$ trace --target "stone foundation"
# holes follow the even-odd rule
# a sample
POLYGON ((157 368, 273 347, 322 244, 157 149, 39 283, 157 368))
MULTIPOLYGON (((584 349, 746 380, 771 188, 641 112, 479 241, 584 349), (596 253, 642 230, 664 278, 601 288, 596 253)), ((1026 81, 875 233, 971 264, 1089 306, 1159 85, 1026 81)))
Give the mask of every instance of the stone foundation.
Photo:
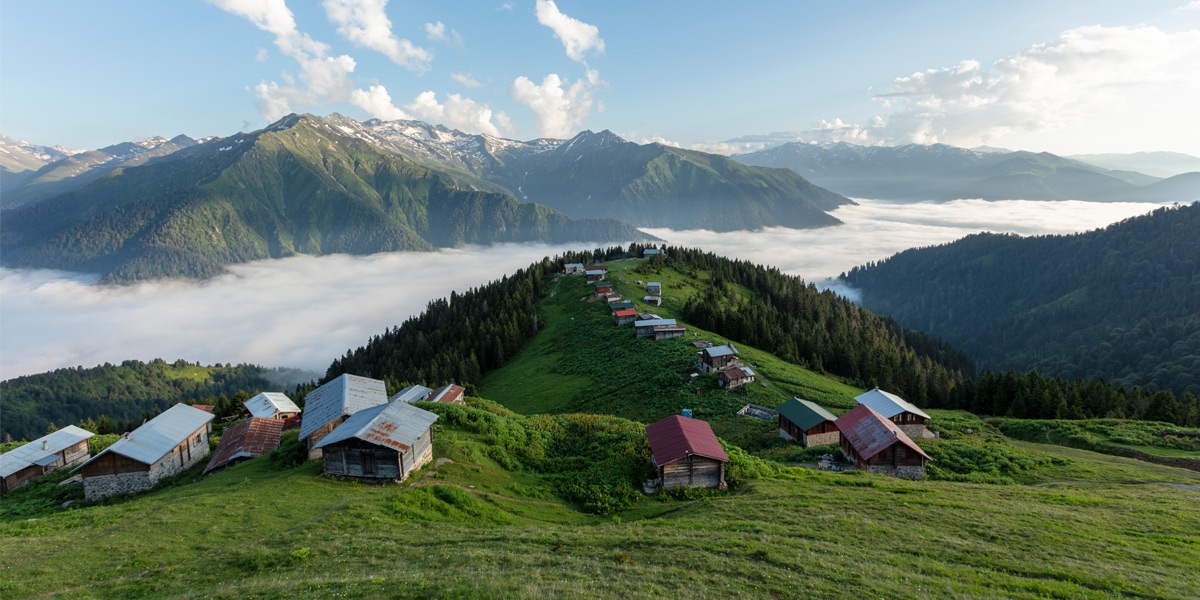
POLYGON ((840 432, 836 431, 817 434, 813 434, 807 435, 804 441, 804 446, 809 447, 840 443, 841 439, 840 432))
POLYGON ((86 477, 83 481, 85 497, 88 501, 94 501, 118 494, 132 493, 146 490, 153 486, 149 472, 131 472, 109 475, 86 477))
POLYGON ((924 478, 923 466, 903 466, 881 465, 872 465, 867 467, 865 471, 869 473, 875 473, 900 478, 915 480, 920 480, 924 478))

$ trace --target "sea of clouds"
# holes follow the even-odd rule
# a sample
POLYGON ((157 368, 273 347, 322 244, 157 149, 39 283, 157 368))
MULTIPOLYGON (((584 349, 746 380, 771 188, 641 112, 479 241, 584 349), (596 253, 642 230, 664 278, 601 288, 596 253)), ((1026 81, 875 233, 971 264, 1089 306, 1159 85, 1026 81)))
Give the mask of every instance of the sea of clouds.
MULTIPOLYGON (((57 271, 0 269, 0 379, 77 365, 88 366, 131 359, 183 359, 205 363, 245 362, 323 372, 333 359, 422 310, 431 299, 479 286, 569 247, 538 244, 513 244, 484 248, 472 247, 427 253, 392 253, 358 257, 341 255, 259 261, 231 267, 226 275, 201 282, 170 281, 99 287, 94 276, 57 271)), ((764 263, 817 282, 854 299, 854 293, 831 279, 854 266, 881 259, 908 248, 944 243, 980 231, 1007 232, 1029 235, 1069 233, 1094 229, 1156 208, 1143 203, 981 201, 905 204, 860 200, 858 205, 842 207, 833 213, 845 225, 813 230, 772 228, 756 232, 646 230, 676 245, 703 248, 718 254, 764 263)))

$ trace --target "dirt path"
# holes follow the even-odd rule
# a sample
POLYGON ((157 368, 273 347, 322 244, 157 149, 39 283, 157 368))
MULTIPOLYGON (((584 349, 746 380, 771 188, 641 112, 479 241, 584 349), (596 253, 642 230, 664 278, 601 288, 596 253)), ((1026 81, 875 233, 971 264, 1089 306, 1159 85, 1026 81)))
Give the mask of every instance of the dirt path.
POLYGON ((1041 487, 1064 484, 1114 485, 1157 485, 1190 491, 1200 491, 1200 484, 1186 484, 1163 482, 1103 482, 1076 480, 1061 480, 1034 484, 1030 487, 1041 487))

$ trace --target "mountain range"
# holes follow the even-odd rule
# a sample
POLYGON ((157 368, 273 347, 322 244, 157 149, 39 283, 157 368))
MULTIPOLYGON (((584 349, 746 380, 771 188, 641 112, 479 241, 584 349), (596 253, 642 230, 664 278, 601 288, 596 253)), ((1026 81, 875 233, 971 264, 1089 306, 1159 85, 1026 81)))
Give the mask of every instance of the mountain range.
POLYGON ((436 171, 349 136, 317 117, 293 114, 262 130, 191 145, 132 167, 117 167, 82 187, 3 215, 0 248, 7 266, 53 268, 98 273, 108 282, 177 276, 207 277, 221 272, 226 265, 265 258, 336 253, 365 254, 388 251, 424 251, 467 244, 538 241, 556 243, 583 241, 621 242, 657 239, 616 220, 575 220, 558 211, 532 203, 522 203, 470 174, 436 171))
POLYGON ((818 185, 852 197, 915 201, 978 198, 989 200, 1055 200, 1185 202, 1200 199, 1200 185, 1188 172, 1165 179, 1130 170, 1105 168, 1089 163, 1044 152, 1035 153, 986 147, 969 149, 945 145, 862 146, 848 143, 813 143, 791 142, 752 153, 733 155, 734 159, 749 165, 790 169, 818 185))

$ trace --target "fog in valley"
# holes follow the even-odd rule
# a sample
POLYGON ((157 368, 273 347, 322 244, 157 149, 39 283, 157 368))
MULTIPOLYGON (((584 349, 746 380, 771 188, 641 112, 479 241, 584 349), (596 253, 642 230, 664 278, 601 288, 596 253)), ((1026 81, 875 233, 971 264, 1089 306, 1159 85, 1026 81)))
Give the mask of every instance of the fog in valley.
MULTIPOLYGON (((70 366, 88 366, 131 359, 183 359, 205 363, 246 362, 324 372, 332 359, 422 310, 430 300, 480 285, 568 247, 527 244, 445 250, 433 253, 396 253, 357 257, 341 255, 261 261, 232 267, 229 274, 203 282, 156 282, 122 286, 94 286, 95 277, 56 271, 0 269, 0 379, 70 366)), ((769 229, 757 232, 729 232, 646 230, 676 245, 696 246, 727 256, 769 264, 820 283, 859 264, 880 259, 907 248, 947 242, 978 231, 1012 232, 1024 235, 1067 233, 1091 229, 1150 211, 1156 206, 1140 203, 1033 202, 1021 201, 897 204, 861 200, 859 205, 843 207, 832 213, 846 225, 814 230, 769 229)), ((834 289, 853 298, 853 290, 834 289)))

